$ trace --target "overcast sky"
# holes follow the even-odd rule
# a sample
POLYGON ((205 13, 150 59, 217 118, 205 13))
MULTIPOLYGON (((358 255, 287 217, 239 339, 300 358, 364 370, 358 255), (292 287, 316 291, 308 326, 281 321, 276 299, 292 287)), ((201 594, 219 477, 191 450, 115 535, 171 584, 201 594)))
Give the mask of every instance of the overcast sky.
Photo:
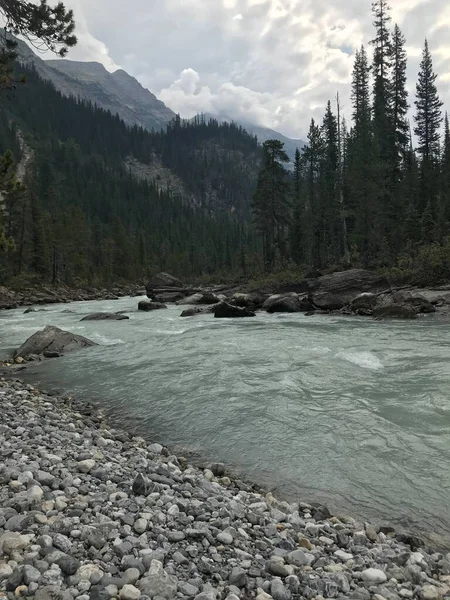
MULTIPOLYGON (((345 113, 350 114, 349 85, 355 49, 373 37, 371 0, 128 0, 65 0, 65 5, 74 8, 79 44, 68 56, 75 60, 92 60, 102 62, 110 71, 122 67, 184 118, 202 111, 228 115, 273 128, 291 137, 305 137, 311 117, 321 120, 326 102, 340 92, 345 113)), ((391 0, 393 22, 398 22, 406 37, 409 60, 409 88, 414 91, 424 38, 428 37, 437 73, 439 94, 450 112, 450 2, 446 0, 391 0)))

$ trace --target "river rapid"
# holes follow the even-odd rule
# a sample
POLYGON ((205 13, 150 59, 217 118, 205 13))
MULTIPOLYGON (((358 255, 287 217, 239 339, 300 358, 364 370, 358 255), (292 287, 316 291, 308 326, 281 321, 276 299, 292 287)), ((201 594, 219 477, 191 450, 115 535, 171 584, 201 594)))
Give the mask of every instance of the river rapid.
POLYGON ((288 499, 320 502, 339 512, 428 533, 450 541, 450 322, 432 315, 413 322, 379 322, 364 318, 335 316, 271 315, 260 313, 253 319, 219 320, 210 315, 181 319, 181 307, 140 314, 136 309, 139 298, 125 298, 115 301, 100 301, 44 306, 45 311, 23 315, 24 309, 0 312, 0 359, 48 323, 87 336, 100 345, 28 367, 25 378, 48 388, 84 397, 102 408, 113 420, 145 436, 176 449, 186 449, 204 460, 222 461, 242 476, 261 484, 288 499), (130 321, 79 321, 83 316, 92 312, 129 310, 130 321))

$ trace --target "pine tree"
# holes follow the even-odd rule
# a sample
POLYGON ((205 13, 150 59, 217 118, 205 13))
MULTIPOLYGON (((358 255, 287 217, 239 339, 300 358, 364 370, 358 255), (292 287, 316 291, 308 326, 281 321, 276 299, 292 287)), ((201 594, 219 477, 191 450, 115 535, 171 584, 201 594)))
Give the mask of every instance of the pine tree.
POLYGON ((439 153, 439 142, 440 138, 439 133, 442 120, 441 108, 443 104, 439 98, 435 83, 437 76, 434 72, 431 54, 429 50, 428 42, 426 39, 425 42, 416 91, 416 102, 415 100, 416 112, 415 119, 416 125, 414 132, 418 138, 419 144, 417 150, 426 164, 436 159, 439 153))
POLYGON ((392 40, 392 67, 393 71, 392 76, 392 122, 395 138, 395 154, 397 163, 396 166, 397 174, 408 147, 408 137, 409 127, 407 118, 407 114, 409 106, 408 101, 408 92, 406 87, 407 79, 406 71, 407 67, 407 57, 405 49, 406 40, 397 24, 395 24, 392 40))
POLYGON ((448 115, 446 111, 444 122, 444 135, 442 149, 442 154, 440 174, 441 185, 440 196, 440 209, 438 219, 441 230, 441 238, 447 237, 450 233, 450 128, 448 115))
POLYGON ((305 204, 304 227, 305 253, 305 258, 307 266, 312 269, 321 267, 323 226, 322 213, 322 205, 319 186, 319 182, 324 154, 324 144, 320 125, 319 127, 312 118, 310 125, 308 136, 308 145, 303 148, 303 158, 305 165, 305 196, 306 200, 305 204))
POLYGON ((369 73, 370 69, 369 67, 367 53, 363 45, 359 51, 356 51, 353 72, 351 94, 353 109, 354 132, 356 136, 361 136, 370 131, 371 127, 370 100, 369 73))
POLYGON ((417 151, 421 159, 421 182, 419 212, 430 209, 433 216, 437 216, 438 209, 437 204, 437 198, 439 190, 438 178, 439 172, 438 162, 440 141, 440 127, 442 120, 442 115, 441 111, 442 103, 439 98, 435 83, 437 76, 434 72, 432 59, 426 39, 416 89, 416 110, 415 119, 416 125, 414 131, 418 139, 418 146, 417 151))
POLYGON ((287 180, 287 173, 284 165, 290 161, 284 150, 284 144, 277 140, 269 140, 263 143, 263 160, 252 205, 255 224, 263 240, 264 263, 267 270, 271 269, 274 265, 277 251, 283 257, 287 255, 286 237, 287 229, 290 224, 289 186, 287 180))
POLYGON ((391 20, 390 13, 390 8, 386 0, 376 0, 372 5, 374 20, 373 24, 376 30, 376 37, 370 42, 374 45, 373 68, 374 87, 373 92, 373 123, 374 131, 382 158, 386 160, 390 160, 392 131, 391 122, 392 118, 391 109, 392 91, 390 77, 390 72, 392 61, 392 47, 389 26, 391 20))
POLYGON ((321 169, 322 203, 322 220, 323 218, 321 248, 322 246, 321 259, 322 264, 330 263, 341 258, 341 249, 342 236, 341 229, 339 187, 340 168, 339 161, 339 136, 337 119, 332 110, 330 101, 328 101, 327 107, 322 126, 322 133, 324 148, 323 161, 321 169))
POLYGON ((299 264, 301 264, 303 259, 303 238, 302 234, 304 211, 304 204, 302 200, 302 161, 299 149, 297 147, 295 154, 294 161, 293 184, 293 216, 291 236, 291 257, 299 264))

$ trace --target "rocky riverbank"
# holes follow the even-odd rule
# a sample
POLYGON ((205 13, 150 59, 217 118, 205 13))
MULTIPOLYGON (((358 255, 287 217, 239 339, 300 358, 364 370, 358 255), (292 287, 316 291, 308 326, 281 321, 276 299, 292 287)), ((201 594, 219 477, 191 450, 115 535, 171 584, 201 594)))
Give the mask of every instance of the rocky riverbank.
POLYGON ((221 463, 203 469, 195 468, 160 445, 110 428, 100 415, 86 405, 67 398, 49 396, 17 380, 0 380, 1 423, 0 428, 0 598, 32 598, 39 600, 173 599, 232 600, 252 598, 281 600, 341 598, 356 600, 396 600, 403 599, 438 600, 450 597, 450 554, 428 551, 419 537, 395 533, 391 527, 381 528, 343 516, 332 516, 325 507, 279 501, 270 494, 263 495, 247 484, 227 476, 221 463))
POLYGON ((253 317, 258 309, 271 313, 305 313, 309 316, 313 315, 336 313, 345 315, 370 316, 380 319, 394 318, 415 319, 420 315, 435 313, 450 315, 450 286, 443 286, 438 289, 422 289, 411 287, 399 288, 391 285, 389 281, 375 272, 361 269, 350 270, 323 275, 312 273, 310 277, 288 285, 281 285, 247 293, 241 288, 219 287, 203 290, 184 287, 181 281, 166 273, 161 273, 153 278, 147 283, 146 292, 150 301, 141 301, 138 306, 139 310, 148 311, 167 308, 165 303, 173 302, 177 304, 190 307, 182 312, 181 317, 192 317, 200 314, 211 313, 220 318, 253 317))
POLYGON ((125 296, 136 296, 146 294, 142 286, 129 284, 131 285, 113 286, 109 289, 103 288, 89 288, 83 289, 70 287, 61 285, 57 286, 45 285, 31 286, 15 290, 0 285, 0 309, 13 309, 15 308, 47 304, 64 303, 75 301, 103 300, 114 299, 125 296))

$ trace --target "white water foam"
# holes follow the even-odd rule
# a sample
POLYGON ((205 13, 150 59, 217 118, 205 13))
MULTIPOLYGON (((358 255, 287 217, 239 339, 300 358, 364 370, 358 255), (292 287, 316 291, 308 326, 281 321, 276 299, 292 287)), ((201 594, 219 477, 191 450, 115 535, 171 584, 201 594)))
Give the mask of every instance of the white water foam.
POLYGON ((368 351, 356 352, 350 352, 347 351, 343 352, 339 352, 336 356, 343 359, 362 368, 373 370, 380 370, 384 368, 384 366, 380 359, 374 354, 368 351))

